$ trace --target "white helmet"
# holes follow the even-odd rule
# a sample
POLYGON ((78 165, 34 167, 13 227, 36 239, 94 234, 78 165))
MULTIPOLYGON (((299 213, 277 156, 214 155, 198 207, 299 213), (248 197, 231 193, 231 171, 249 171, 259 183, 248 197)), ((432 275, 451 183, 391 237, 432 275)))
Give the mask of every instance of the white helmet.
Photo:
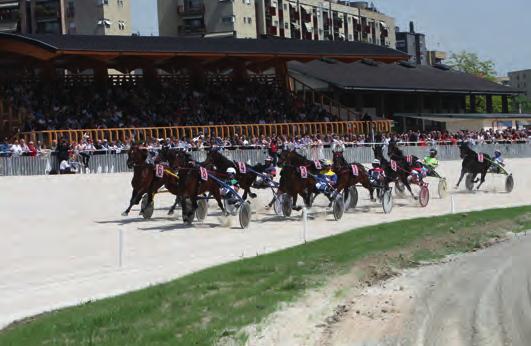
POLYGON ((374 159, 372 163, 373 165, 378 164, 376 165, 380 165, 380 160, 378 159, 374 159))
POLYGON ((229 167, 228 169, 227 167, 226 173, 229 174, 236 174, 236 172, 235 168, 231 167, 229 167))

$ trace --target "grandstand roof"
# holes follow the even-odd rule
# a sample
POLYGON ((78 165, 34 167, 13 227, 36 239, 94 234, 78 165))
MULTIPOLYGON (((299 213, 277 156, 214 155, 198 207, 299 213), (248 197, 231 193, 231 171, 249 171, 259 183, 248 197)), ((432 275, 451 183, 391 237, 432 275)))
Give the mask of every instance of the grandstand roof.
MULTIPOLYGON (((0 33, 0 57, 2 52, 13 55, 20 55, 41 61, 54 60, 56 65, 60 64, 61 57, 70 57, 74 56, 96 58, 105 61, 109 61, 118 57, 122 59, 129 57, 141 57, 153 61, 175 57, 188 57, 207 60, 231 57, 249 60, 258 59, 274 59, 283 61, 294 60, 307 61, 323 58, 332 58, 349 62, 368 58, 388 62, 407 59, 407 55, 400 51, 380 46, 358 42, 316 41, 272 39, 201 38, 130 36, 98 36, 76 35, 28 35, 0 33)), ((7 64, 7 60, 0 60, 0 64, 7 64)))
POLYGON ((385 64, 367 61, 361 61, 350 63, 345 63, 337 61, 312 61, 307 63, 291 62, 288 65, 289 70, 308 78, 323 82, 345 90, 388 91, 395 92, 428 92, 480 94, 513 95, 520 93, 517 89, 504 86, 473 75, 453 70, 441 65, 437 67, 429 66, 421 66, 405 63, 385 64))

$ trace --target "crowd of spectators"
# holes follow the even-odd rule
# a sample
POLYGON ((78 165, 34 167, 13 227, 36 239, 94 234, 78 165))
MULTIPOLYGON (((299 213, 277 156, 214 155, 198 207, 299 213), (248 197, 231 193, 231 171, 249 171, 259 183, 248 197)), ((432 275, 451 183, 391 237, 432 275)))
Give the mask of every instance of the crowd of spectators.
POLYGON ((196 87, 170 80, 164 80, 148 85, 144 83, 131 81, 110 85, 106 88, 98 87, 94 83, 73 85, 58 82, 51 87, 49 83, 42 83, 37 80, 30 82, 8 82, 0 84, 0 95, 17 110, 24 109, 25 118, 21 130, 25 132, 46 130, 69 129, 138 127, 259 123, 277 123, 299 121, 334 121, 336 117, 319 106, 313 105, 292 96, 290 92, 273 82, 266 82, 257 79, 239 83, 221 79, 208 82, 200 87, 196 87))
MULTIPOLYGON (((456 145, 464 141, 474 144, 495 143, 529 143, 531 135, 528 130, 505 129, 501 130, 459 131, 455 133, 450 133, 443 131, 432 131, 428 132, 410 131, 403 133, 390 133, 376 134, 372 137, 367 135, 357 135, 351 134, 339 136, 334 134, 293 136, 275 135, 270 137, 262 135, 253 137, 236 134, 230 137, 222 138, 199 133, 194 138, 151 138, 144 142, 147 147, 156 149, 165 146, 190 150, 205 150, 214 146, 229 148, 268 148, 281 149, 287 147, 329 146, 335 142, 341 142, 349 146, 364 146, 373 143, 387 143, 394 141, 403 145, 429 146, 436 145, 456 145)), ((0 144, 0 156, 34 156, 56 151, 61 146, 65 147, 70 151, 89 155, 111 153, 121 153, 128 149, 131 143, 113 140, 101 139, 94 141, 88 135, 84 135, 82 141, 69 143, 65 140, 55 141, 48 147, 43 146, 40 142, 35 143, 31 141, 26 143, 24 139, 16 139, 10 142, 5 138, 0 144)))

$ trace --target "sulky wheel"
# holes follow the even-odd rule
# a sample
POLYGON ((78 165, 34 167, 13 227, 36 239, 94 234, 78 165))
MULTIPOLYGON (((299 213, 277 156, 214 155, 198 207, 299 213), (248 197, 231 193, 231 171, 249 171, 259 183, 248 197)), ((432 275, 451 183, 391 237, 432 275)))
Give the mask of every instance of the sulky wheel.
POLYGON ((388 189, 383 191, 383 194, 381 199, 382 205, 383 210, 385 214, 389 214, 392 211, 393 205, 392 189, 388 189))
POLYGON ((513 174, 511 174, 507 176, 505 183, 505 189, 507 193, 513 192, 512 191, 514 187, 514 179, 512 175, 513 174))
POLYGON ((472 191, 474 187, 473 174, 469 173, 466 175, 465 182, 465 186, 468 191, 472 191))
POLYGON ((445 178, 443 178, 439 180, 438 187, 438 194, 441 199, 443 199, 447 197, 448 193, 448 186, 447 182, 445 178))
POLYGON ((426 186, 421 186, 418 200, 421 207, 425 207, 428 205, 429 199, 429 188, 426 186))
POLYGON ((274 210, 276 215, 281 216, 283 215, 283 194, 280 194, 275 196, 275 200, 273 206, 274 210))
POLYGON ((291 216, 292 209, 293 205, 292 201, 292 197, 287 194, 283 194, 282 197, 282 211, 284 216, 287 217, 291 216))
POLYGON ((192 224, 192 223, 194 219, 194 214, 193 207, 191 199, 188 198, 183 201, 181 205, 182 211, 182 219, 184 223, 188 225, 192 224))
POLYGON ((252 216, 251 206, 249 202, 245 202, 243 203, 242 203, 239 209, 239 219, 240 225, 242 229, 246 229, 249 225, 251 221, 251 214, 252 216))
POLYGON ((337 221, 341 219, 344 213, 345 207, 344 201, 344 197, 340 194, 338 194, 334 200, 332 206, 333 215, 335 220, 337 221))
POLYGON ((145 194, 142 199, 141 204, 141 215, 142 215, 144 219, 149 219, 152 217, 154 210, 154 199, 151 200, 151 203, 148 204, 149 196, 149 194, 145 194))
POLYGON ((203 222, 205 219, 208 213, 208 201, 204 199, 201 199, 197 201, 198 207, 196 211, 196 217, 198 222, 203 222))

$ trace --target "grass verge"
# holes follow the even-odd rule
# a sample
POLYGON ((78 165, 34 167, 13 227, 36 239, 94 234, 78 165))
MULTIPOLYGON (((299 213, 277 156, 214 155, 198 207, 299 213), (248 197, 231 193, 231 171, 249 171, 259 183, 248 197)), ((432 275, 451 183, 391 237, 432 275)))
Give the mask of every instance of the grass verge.
POLYGON ((480 247, 489 239, 502 236, 507 232, 519 232, 531 228, 531 206, 499 209, 401 221, 362 228, 281 251, 210 268, 167 283, 120 296, 48 313, 16 323, 0 332, 0 345, 66 344, 77 345, 155 345, 159 344, 184 345, 207 345, 214 344, 224 337, 234 336, 244 326, 259 322, 276 309, 279 303, 292 301, 309 288, 317 287, 332 276, 344 273, 358 263, 385 263, 397 267, 410 266, 420 260, 432 259, 452 253, 467 251, 480 247))

